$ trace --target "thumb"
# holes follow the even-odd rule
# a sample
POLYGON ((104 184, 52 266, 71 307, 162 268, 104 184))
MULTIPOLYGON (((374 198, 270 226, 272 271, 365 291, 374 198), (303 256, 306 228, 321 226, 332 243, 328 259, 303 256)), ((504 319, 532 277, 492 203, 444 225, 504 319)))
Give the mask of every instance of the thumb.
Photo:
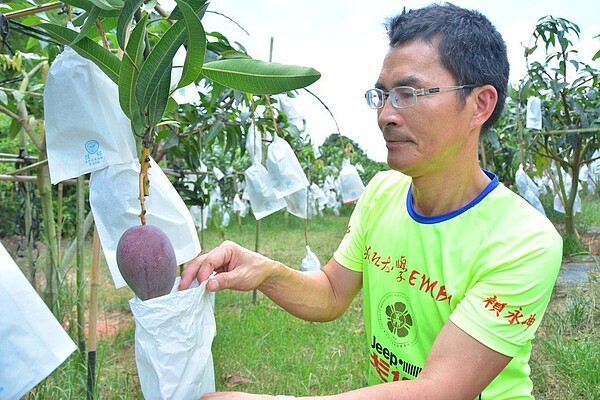
POLYGON ((214 276, 208 279, 206 287, 208 291, 215 292, 222 290, 227 288, 227 278, 223 275, 226 273, 222 273, 214 276))

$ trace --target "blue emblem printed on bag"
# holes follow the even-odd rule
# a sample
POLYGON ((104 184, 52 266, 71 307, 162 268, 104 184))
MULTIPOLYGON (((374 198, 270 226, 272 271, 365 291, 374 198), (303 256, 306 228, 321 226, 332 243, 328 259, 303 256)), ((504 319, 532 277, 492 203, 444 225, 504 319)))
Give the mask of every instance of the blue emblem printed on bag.
POLYGON ((96 140, 90 140, 84 144, 86 150, 89 154, 93 154, 97 152, 98 151, 100 146, 98 141, 96 140))
POLYGON ((88 140, 84 145, 86 151, 85 158, 85 163, 90 166, 100 165, 104 159, 103 153, 100 147, 100 143, 96 140, 88 140))

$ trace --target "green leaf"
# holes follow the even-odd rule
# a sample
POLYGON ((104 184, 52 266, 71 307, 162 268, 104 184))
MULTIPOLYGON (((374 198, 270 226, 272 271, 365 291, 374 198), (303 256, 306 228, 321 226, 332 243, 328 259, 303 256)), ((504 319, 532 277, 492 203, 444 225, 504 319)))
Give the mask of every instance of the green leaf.
POLYGON ((155 11, 154 10, 157 4, 158 4, 158 0, 149 0, 143 4, 141 8, 141 10, 147 13, 151 13, 155 11))
POLYGON ((21 131, 22 127, 21 121, 20 121, 16 119, 12 119, 11 122, 9 129, 8 136, 11 140, 12 139, 16 138, 20 131, 21 131))
POLYGON ((106 10, 111 10, 114 8, 112 4, 105 0, 89 0, 97 7, 106 10))
POLYGON ((143 62, 143 54, 145 46, 145 40, 147 13, 135 27, 132 32, 126 47, 121 64, 118 84, 119 88, 119 102, 124 112, 131 121, 134 128, 134 132, 141 133, 143 129, 142 113, 136 99, 135 90, 139 68, 143 62))
POLYGON ((221 120, 216 120, 212 125, 207 134, 203 140, 207 144, 211 143, 218 134, 224 129, 225 125, 221 120))
POLYGON ((76 37, 73 42, 68 45, 72 46, 86 36, 89 31, 95 26, 95 23, 98 18, 100 14, 101 10, 100 8, 94 5, 90 11, 86 13, 87 15, 84 23, 76 37))
POLYGON ((532 46, 534 47, 530 47, 532 48, 525 47, 524 56, 526 58, 535 52, 537 48, 537 45, 532 46))
MULTIPOLYGON (((208 7, 207 0, 184 0, 184 2, 190 6, 198 16, 201 20, 205 12, 208 7)), ((184 16, 178 4, 171 13, 168 19, 175 20, 181 20, 184 16)))
POLYGON ((150 100, 148 107, 149 126, 156 126, 161 120, 167 106, 169 97, 170 86, 171 70, 173 68, 169 68, 164 71, 163 77, 162 75, 158 86, 150 100))
POLYGON ((75 15, 72 21, 73 26, 77 27, 81 27, 86 21, 87 16, 89 15, 89 11, 76 16, 75 15))
POLYGON ((128 0, 125 4, 119 16, 117 27, 117 37, 119 46, 121 49, 125 49, 125 40, 127 32, 128 27, 132 20, 135 13, 143 2, 145 0, 128 0))
MULTIPOLYGON (((114 82, 118 84, 120 66, 121 62, 117 57, 108 50, 99 45, 88 38, 84 37, 79 42, 75 43, 72 47, 77 53, 93 62, 114 82)), ((53 39, 64 45, 68 45, 73 42, 77 35, 75 31, 58 25, 47 23, 43 23, 38 26, 48 32, 53 39)))
POLYGON ((170 72, 174 56, 179 47, 183 44, 187 37, 185 30, 185 21, 178 21, 167 30, 152 50, 143 64, 139 73, 138 80, 136 87, 136 94, 138 102, 141 108, 145 109, 157 89, 164 74, 168 69, 170 78, 170 72))
POLYGON ((237 90, 260 95, 277 94, 309 86, 320 78, 320 73, 313 68, 307 67, 272 63, 251 59, 228 59, 206 63, 202 70, 202 74, 209 79, 237 90))
POLYGON ((600 49, 599 51, 595 53, 596 54, 592 57, 592 61, 594 61, 600 58, 600 49))
POLYGON ((165 113, 170 113, 178 109, 179 108, 179 104, 171 97, 168 98, 167 106, 165 110, 165 113))
MULTIPOLYGON (((64 0, 64 3, 68 4, 75 7, 83 10, 90 11, 94 5, 90 0, 64 0)), ((102 9, 101 7, 100 17, 118 17, 119 13, 119 10, 114 8, 108 9, 102 9)))
POLYGON ((175 0, 183 13, 186 30, 188 34, 187 43, 187 52, 182 74, 177 87, 184 87, 195 81, 199 76, 203 66, 207 43, 205 32, 200 19, 191 7, 183 1, 179 0, 175 0))

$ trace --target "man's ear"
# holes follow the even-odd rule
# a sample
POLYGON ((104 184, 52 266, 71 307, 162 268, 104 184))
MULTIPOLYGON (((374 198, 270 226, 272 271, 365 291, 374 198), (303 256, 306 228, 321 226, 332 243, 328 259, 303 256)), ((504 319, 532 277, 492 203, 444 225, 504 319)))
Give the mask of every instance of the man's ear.
POLYGON ((498 100, 498 95, 496 90, 493 86, 488 84, 474 89, 471 95, 474 100, 474 104, 471 124, 471 128, 482 126, 490 117, 494 110, 498 100))

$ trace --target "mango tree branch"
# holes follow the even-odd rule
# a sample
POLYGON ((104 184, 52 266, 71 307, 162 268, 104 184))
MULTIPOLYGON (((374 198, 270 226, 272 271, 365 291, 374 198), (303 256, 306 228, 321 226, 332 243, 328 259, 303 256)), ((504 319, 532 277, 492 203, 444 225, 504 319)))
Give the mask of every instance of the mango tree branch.
POLYGON ((9 117, 16 120, 20 120, 20 119, 19 115, 16 114, 7 108, 0 104, 0 111, 9 117))

